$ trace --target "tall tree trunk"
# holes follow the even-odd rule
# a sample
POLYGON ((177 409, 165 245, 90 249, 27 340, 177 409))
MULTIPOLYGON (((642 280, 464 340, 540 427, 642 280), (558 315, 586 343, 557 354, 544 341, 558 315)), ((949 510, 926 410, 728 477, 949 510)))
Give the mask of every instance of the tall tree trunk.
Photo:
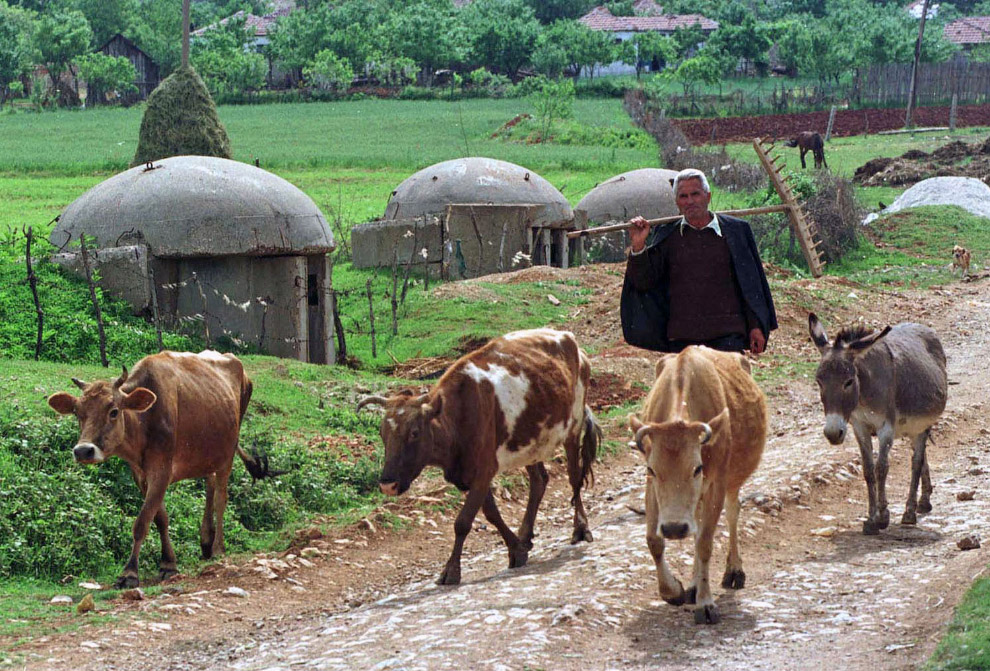
POLYGON ((924 29, 929 6, 929 0, 924 0, 920 19, 918 36, 915 47, 915 51, 905 121, 905 127, 909 129, 912 125, 912 111, 915 106, 916 100, 916 95, 917 79, 921 53, 924 29))
POLYGON ((189 66, 189 52, 190 30, 190 0, 183 0, 182 11, 182 40, 181 63, 181 67, 185 68, 189 66))

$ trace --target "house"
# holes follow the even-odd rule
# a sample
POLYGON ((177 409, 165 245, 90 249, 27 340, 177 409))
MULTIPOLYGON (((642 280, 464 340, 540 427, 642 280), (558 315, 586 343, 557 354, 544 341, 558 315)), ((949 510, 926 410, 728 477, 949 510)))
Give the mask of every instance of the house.
POLYGON ((964 51, 979 45, 990 43, 990 16, 976 16, 960 18, 947 24, 944 29, 944 35, 947 40, 960 46, 964 51))
MULTIPOLYGON (((159 65, 153 61, 151 57, 130 40, 118 33, 96 51, 112 57, 125 57, 132 63, 136 71, 136 78, 134 84, 138 90, 120 97, 118 101, 126 105, 147 99, 148 95, 157 87, 161 80, 159 65)), ((94 88, 87 90, 87 101, 91 105, 100 103, 107 92, 98 91, 94 88)))
POLYGON ((258 16, 241 10, 230 16, 208 26, 192 31, 191 36, 195 38, 204 36, 208 31, 227 25, 230 21, 243 19, 245 28, 250 39, 245 45, 245 49, 264 54, 268 61, 268 73, 267 78, 268 86, 274 88, 284 88, 293 84, 290 73, 284 72, 266 52, 265 48, 270 42, 269 36, 279 20, 296 9, 296 0, 277 0, 271 4, 272 11, 262 16, 258 16))
MULTIPOLYGON (((614 16, 606 6, 597 6, 577 20, 592 30, 610 33, 616 43, 627 41, 638 33, 654 32, 669 36, 679 29, 684 29, 698 25, 706 36, 718 29, 718 22, 699 14, 665 14, 662 6, 652 0, 637 0, 634 4, 635 16, 614 16)), ((608 65, 602 64, 599 73, 605 75, 636 74, 636 67, 619 61, 608 65)), ((662 64, 655 62, 649 65, 651 70, 661 69, 662 64)))

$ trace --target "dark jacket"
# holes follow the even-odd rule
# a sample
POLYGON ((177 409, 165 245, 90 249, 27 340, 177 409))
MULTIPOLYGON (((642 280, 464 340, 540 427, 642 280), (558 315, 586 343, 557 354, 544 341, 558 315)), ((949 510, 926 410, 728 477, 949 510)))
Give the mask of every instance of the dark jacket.
MULTIPOLYGON (((667 351, 667 326, 669 311, 669 297, 666 286, 659 284, 642 291, 636 286, 650 286, 652 278, 662 277, 665 261, 658 244, 679 228, 679 223, 654 227, 647 244, 648 249, 643 254, 629 257, 621 297, 620 310, 624 339, 631 345, 659 351, 667 351)), ((718 215, 720 229, 729 249, 734 271, 743 299, 756 318, 765 337, 778 326, 772 298, 754 237, 748 222, 731 216, 718 215)))

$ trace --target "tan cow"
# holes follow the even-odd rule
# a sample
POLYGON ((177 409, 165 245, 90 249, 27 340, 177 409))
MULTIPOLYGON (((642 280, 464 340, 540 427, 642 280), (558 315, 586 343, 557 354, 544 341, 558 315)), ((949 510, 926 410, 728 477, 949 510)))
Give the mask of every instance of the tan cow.
POLYGON ((633 445, 645 455, 647 463, 646 516, 648 546, 656 564, 660 596, 670 604, 696 603, 695 622, 714 624, 720 619, 709 585, 709 567, 714 533, 725 501, 730 537, 730 545, 722 587, 740 589, 746 582, 738 546, 737 527, 740 506, 739 489, 760 463, 766 437, 767 419, 765 397, 750 375, 748 360, 740 354, 721 352, 704 347, 689 347, 680 353, 666 355, 657 365, 657 378, 644 403, 643 422, 635 415, 629 415, 630 428, 636 433, 633 445), (682 539, 693 533, 695 537, 695 560, 691 585, 686 591, 664 562, 665 539, 682 539))
POLYGON ((132 553, 115 587, 137 587, 139 551, 153 518, 161 538, 160 580, 177 573, 175 554, 168 535, 168 518, 163 502, 167 486, 182 479, 206 477, 206 505, 200 533, 202 554, 206 559, 224 551, 223 517, 227 499, 227 484, 235 452, 241 457, 253 477, 268 476, 267 459, 252 458, 238 446, 239 430, 253 389, 240 361, 235 356, 206 350, 200 354, 164 352, 140 359, 129 376, 126 368, 116 382, 98 381, 89 384, 75 378, 71 379, 83 392, 79 398, 62 391, 49 396, 48 404, 60 414, 74 414, 78 419, 81 432, 72 454, 79 464, 99 464, 114 455, 126 460, 145 499, 134 523, 132 553))

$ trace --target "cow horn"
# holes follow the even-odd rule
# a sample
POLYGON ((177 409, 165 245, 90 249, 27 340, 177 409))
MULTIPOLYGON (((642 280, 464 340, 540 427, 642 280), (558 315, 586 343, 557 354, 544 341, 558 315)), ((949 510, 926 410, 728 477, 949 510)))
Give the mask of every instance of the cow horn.
POLYGON ((127 380, 128 376, 128 372, 126 366, 122 366, 122 373, 120 377, 113 383, 113 389, 118 389, 127 380))
POLYGON ((79 388, 83 390, 85 390, 85 389, 88 385, 87 383, 77 378, 71 378, 71 381, 79 388))
POLYGON ((636 431, 634 439, 636 446, 640 451, 645 452, 642 441, 645 436, 650 430, 650 425, 644 425, 636 431))
POLYGON ((701 444, 705 444, 711 439, 712 435, 712 430, 709 424, 705 423, 701 423, 704 433, 700 441, 701 444))
POLYGON ((368 405, 386 405, 387 401, 386 397, 373 395, 374 396, 368 396, 361 400, 356 407, 356 411, 359 411, 363 408, 368 405))

